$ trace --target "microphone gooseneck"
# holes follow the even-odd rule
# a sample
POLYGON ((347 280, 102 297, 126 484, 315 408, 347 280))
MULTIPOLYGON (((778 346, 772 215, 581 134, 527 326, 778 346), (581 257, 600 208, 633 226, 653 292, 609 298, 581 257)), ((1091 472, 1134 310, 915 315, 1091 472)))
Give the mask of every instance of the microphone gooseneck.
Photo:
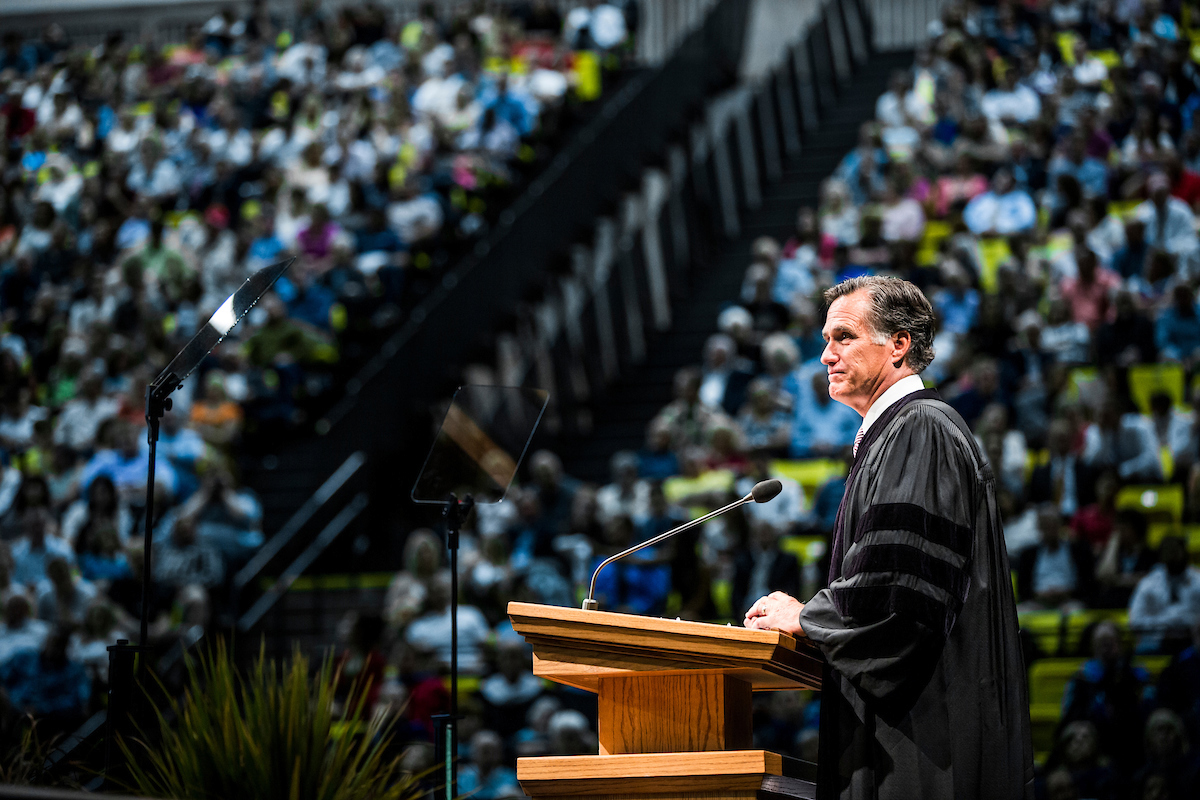
POLYGON ((596 580, 602 569, 612 563, 643 549, 654 545, 712 519, 749 502, 765 503, 777 496, 782 490, 782 482, 777 479, 770 479, 757 483, 748 494, 725 506, 615 554, 606 559, 596 568, 591 579, 588 596, 582 603, 583 610, 598 610, 598 602, 594 598, 596 580))

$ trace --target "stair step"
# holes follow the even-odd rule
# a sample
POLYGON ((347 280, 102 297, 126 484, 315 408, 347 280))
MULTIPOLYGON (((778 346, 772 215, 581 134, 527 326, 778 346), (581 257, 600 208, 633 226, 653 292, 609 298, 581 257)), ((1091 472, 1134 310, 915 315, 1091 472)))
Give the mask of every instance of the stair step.
POLYGON ((704 339, 716 331, 716 320, 721 308, 737 300, 754 239, 765 234, 784 239, 793 228, 798 207, 817 204, 819 187, 856 143, 861 124, 873 117, 876 99, 885 90, 892 71, 912 65, 911 52, 876 54, 838 95, 836 102, 826 109, 816 130, 805 132, 799 157, 784 164, 780 181, 763 187, 763 203, 756 211, 738 210, 742 228, 739 237, 725 242, 711 257, 710 268, 704 275, 693 278, 688 292, 676 301, 673 329, 654 341, 647 363, 632 369, 614 386, 609 388, 596 406, 595 427, 591 436, 560 448, 569 473, 584 480, 602 483, 609 481, 609 461, 614 451, 643 447, 646 424, 671 397, 671 384, 675 370, 700 363, 704 339), (656 406, 650 398, 662 398, 656 406))

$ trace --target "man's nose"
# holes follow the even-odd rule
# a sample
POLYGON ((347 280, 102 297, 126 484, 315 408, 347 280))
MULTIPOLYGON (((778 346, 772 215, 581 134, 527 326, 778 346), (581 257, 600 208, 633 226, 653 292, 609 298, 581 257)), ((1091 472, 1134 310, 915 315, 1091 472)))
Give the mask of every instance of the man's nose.
POLYGON ((831 365, 836 362, 836 355, 833 351, 833 342, 827 342, 823 350, 820 361, 824 364, 831 365))

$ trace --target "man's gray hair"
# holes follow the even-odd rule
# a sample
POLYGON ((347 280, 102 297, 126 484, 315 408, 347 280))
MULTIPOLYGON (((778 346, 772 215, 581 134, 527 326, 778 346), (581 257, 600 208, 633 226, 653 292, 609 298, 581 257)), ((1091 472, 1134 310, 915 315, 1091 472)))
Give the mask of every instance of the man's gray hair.
POLYGON ((934 360, 933 341, 935 333, 935 318, 932 306, 920 289, 910 282, 899 278, 878 276, 862 276, 846 280, 826 290, 824 296, 827 308, 836 300, 864 290, 870 299, 871 312, 867 320, 879 343, 902 331, 908 331, 912 344, 906 356, 907 365, 916 373, 920 373, 934 360))

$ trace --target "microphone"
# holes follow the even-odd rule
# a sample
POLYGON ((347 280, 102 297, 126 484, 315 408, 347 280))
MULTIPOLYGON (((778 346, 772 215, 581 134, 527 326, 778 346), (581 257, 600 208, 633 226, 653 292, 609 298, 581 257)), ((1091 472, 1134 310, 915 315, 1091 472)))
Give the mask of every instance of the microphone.
POLYGON ((652 546, 734 509, 749 502, 764 503, 778 496, 784 487, 779 479, 768 479, 757 483, 747 495, 725 506, 661 534, 609 557, 597 567, 591 579, 588 597, 583 601, 582 610, 598 610, 598 602, 594 598, 596 579, 602 569, 610 564, 645 548, 652 546))

